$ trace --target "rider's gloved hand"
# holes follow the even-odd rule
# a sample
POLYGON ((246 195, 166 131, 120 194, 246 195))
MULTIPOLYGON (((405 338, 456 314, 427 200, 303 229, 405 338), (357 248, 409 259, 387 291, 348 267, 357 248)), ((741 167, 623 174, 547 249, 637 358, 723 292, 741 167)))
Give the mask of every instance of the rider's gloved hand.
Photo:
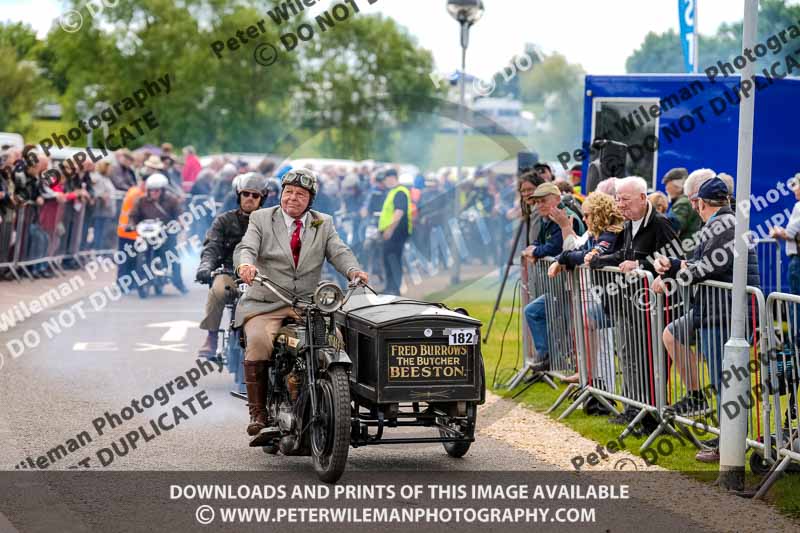
POLYGON ((200 283, 207 284, 211 284, 211 274, 210 270, 206 269, 207 268, 199 267, 196 273, 196 281, 200 283))

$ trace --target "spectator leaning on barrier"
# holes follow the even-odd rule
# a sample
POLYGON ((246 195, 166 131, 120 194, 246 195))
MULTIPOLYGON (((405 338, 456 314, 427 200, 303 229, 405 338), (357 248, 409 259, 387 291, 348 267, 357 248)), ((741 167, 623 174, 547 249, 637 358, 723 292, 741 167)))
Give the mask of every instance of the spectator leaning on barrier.
MULTIPOLYGON (((793 178, 793 185, 795 197, 797 201, 792 211, 788 224, 786 228, 774 227, 770 230, 770 235, 774 238, 786 241, 786 253, 789 258, 788 273, 789 287, 792 294, 800 295, 800 249, 797 248, 800 241, 800 172, 793 178)), ((798 323, 792 320, 793 325, 798 323)))
MULTIPOLYGON (((684 194, 684 184, 689 175, 687 169, 683 168, 673 168, 666 173, 662 179, 666 191, 670 198, 670 207, 667 215, 676 231, 681 242, 686 239, 690 239, 702 226, 702 222, 700 218, 692 208, 686 194, 684 194)), ((691 250, 683 250, 687 253, 691 250)))
MULTIPOLYGON (((565 211, 557 210, 549 217, 559 223, 565 243, 570 239, 580 246, 565 248, 548 270, 548 276, 552 278, 565 270, 571 270, 578 266, 589 263, 594 256, 608 253, 614 245, 618 235, 622 232, 624 219, 616 206, 612 197, 600 192, 594 192, 587 196, 583 204, 583 212, 587 227, 587 232, 576 240, 573 222, 565 211)), ((604 322, 602 305, 591 303, 587 311, 590 329, 595 329, 604 322)), ((578 382, 578 373, 564 380, 573 384, 578 382)), ((597 379, 614 379, 610 376, 603 376, 602 371, 594 373, 597 379)), ((610 368, 608 364, 594 364, 593 368, 601 369, 610 368)), ((590 354, 597 354, 597 346, 591 345, 590 354)), ((591 342, 595 342, 595 335, 590 335, 591 342)))
MULTIPOLYGON (((541 218, 539 234, 533 244, 528 247, 522 252, 523 256, 534 262, 543 257, 555 257, 562 253, 562 232, 559 226, 551 217, 566 217, 572 220, 573 231, 577 234, 583 234, 584 228, 577 214, 561 203, 561 193, 557 186, 551 183, 544 183, 536 187, 535 191, 528 198, 535 202, 536 210, 541 218)), ((524 312, 534 343, 539 358, 545 360, 549 355, 546 315, 546 295, 542 294, 525 307, 524 312)))
MULTIPOLYGON (((662 337, 669 356, 673 360, 688 391, 685 397, 669 407, 678 415, 689 416, 700 414, 708 408, 708 402, 699 384, 697 355, 690 347, 694 340, 695 332, 699 332, 699 350, 707 360, 711 382, 717 396, 718 420, 721 395, 722 360, 724 345, 728 338, 730 317, 723 311, 730 308, 730 295, 726 292, 728 303, 716 302, 713 306, 699 297, 698 288, 692 298, 692 305, 687 314, 671 322, 665 329, 662 337)), ((729 195, 727 185, 720 179, 715 177, 703 183, 697 194, 690 198, 694 207, 705 224, 698 237, 697 244, 689 261, 661 256, 656 259, 656 270, 661 276, 654 281, 653 288, 657 293, 665 290, 663 279, 682 278, 692 284, 710 280, 728 283, 732 282, 734 257, 732 246, 735 240, 735 216, 729 205, 729 195)), ((747 284, 758 288, 760 279, 756 251, 751 248, 748 253, 747 284)), ((717 449, 699 451, 696 458, 704 462, 717 462, 720 456, 717 449)))
MULTIPOLYGON (((50 241, 46 232, 42 229, 40 221, 41 209, 45 202, 44 193, 44 186, 40 178, 41 174, 48 168, 49 158, 41 154, 36 154, 36 163, 25 168, 24 172, 16 174, 22 179, 17 183, 17 193, 23 202, 28 213, 27 219, 28 223, 26 239, 27 241, 26 250, 22 258, 26 260, 40 259, 46 255, 50 241)), ((47 263, 43 262, 29 266, 31 274, 34 278, 44 277, 48 278, 54 275, 49 269, 47 263)))
MULTIPOLYGON (((590 262, 592 269, 616 265, 624 274, 637 269, 644 269, 656 276, 651 259, 656 251, 663 249, 676 238, 676 234, 667 218, 658 213, 647 200, 647 184, 643 178, 634 176, 616 180, 616 203, 626 220, 622 235, 616 240, 610 253, 593 257, 590 262)), ((639 312, 634 305, 635 299, 627 284, 620 292, 615 305, 611 306, 612 320, 618 329, 621 346, 619 359, 623 369, 623 389, 627 397, 654 404, 654 392, 649 385, 652 349, 633 319, 639 312)), ((609 420, 613 423, 627 425, 636 417, 637 409, 628 405, 622 414, 609 420)), ((646 430, 655 429, 655 421, 649 414, 642 421, 646 430)))

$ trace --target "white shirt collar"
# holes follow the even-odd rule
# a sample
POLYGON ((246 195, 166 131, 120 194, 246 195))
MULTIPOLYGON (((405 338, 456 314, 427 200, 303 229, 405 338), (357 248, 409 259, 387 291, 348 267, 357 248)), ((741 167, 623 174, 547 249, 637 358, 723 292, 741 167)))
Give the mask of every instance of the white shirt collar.
MULTIPOLYGON (((293 232, 295 228, 295 219, 290 216, 281 208, 280 209, 282 214, 287 228, 290 232, 293 232)), ((307 227, 308 211, 299 218, 302 222, 303 226, 303 231, 307 227)))

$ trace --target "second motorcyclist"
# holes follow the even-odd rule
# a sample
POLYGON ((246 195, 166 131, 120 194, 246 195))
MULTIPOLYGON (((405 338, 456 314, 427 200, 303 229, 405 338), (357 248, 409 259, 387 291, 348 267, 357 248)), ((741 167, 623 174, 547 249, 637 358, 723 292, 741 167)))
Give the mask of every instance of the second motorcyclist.
MULTIPOLYGON (((182 210, 179 198, 166 190, 169 185, 168 178, 161 173, 155 173, 147 177, 145 183, 145 195, 136 200, 129 217, 130 224, 134 226, 145 220, 160 220, 165 226, 172 221, 177 221, 182 210)), ((180 262, 176 260, 170 261, 165 260, 167 252, 171 252, 176 258, 177 235, 166 231, 166 240, 156 252, 164 265, 172 263, 172 275, 171 280, 176 289, 184 295, 188 292, 182 280, 180 262)), ((144 291, 145 287, 139 287, 140 294, 144 291)))
POLYGON ((220 267, 233 273, 233 251, 244 235, 249 224, 250 214, 261 207, 266 187, 266 181, 259 173, 249 173, 241 178, 237 196, 238 207, 217 216, 207 234, 196 275, 197 282, 211 285, 208 294, 205 311, 205 316, 199 328, 208 331, 205 342, 197 354, 202 357, 212 357, 216 354, 218 343, 218 333, 224 308, 235 287, 233 276, 221 273, 212 280, 212 272, 220 267))

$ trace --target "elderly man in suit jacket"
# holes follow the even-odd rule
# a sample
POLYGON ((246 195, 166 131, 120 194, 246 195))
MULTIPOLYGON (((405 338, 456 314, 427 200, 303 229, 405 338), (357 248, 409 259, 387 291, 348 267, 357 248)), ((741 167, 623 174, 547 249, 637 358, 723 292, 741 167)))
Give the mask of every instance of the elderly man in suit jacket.
MULTIPOLYGON (((311 170, 297 169, 288 173, 283 180, 279 206, 259 210, 252 213, 247 231, 234 251, 234 262, 238 275, 249 285, 258 271, 276 284, 300 295, 309 296, 315 291, 320 279, 325 258, 342 274, 352 280, 358 278, 367 283, 369 277, 361 270, 353 253, 342 241, 335 230, 331 216, 310 209, 317 192, 317 178, 311 170)), ((285 318, 296 317, 295 311, 264 286, 251 286, 239 301, 236 311, 236 327, 243 326, 246 340, 244 374, 251 419, 247 430, 249 435, 256 435, 267 426, 267 414, 265 409, 267 368, 272 356, 274 337, 285 318)))

